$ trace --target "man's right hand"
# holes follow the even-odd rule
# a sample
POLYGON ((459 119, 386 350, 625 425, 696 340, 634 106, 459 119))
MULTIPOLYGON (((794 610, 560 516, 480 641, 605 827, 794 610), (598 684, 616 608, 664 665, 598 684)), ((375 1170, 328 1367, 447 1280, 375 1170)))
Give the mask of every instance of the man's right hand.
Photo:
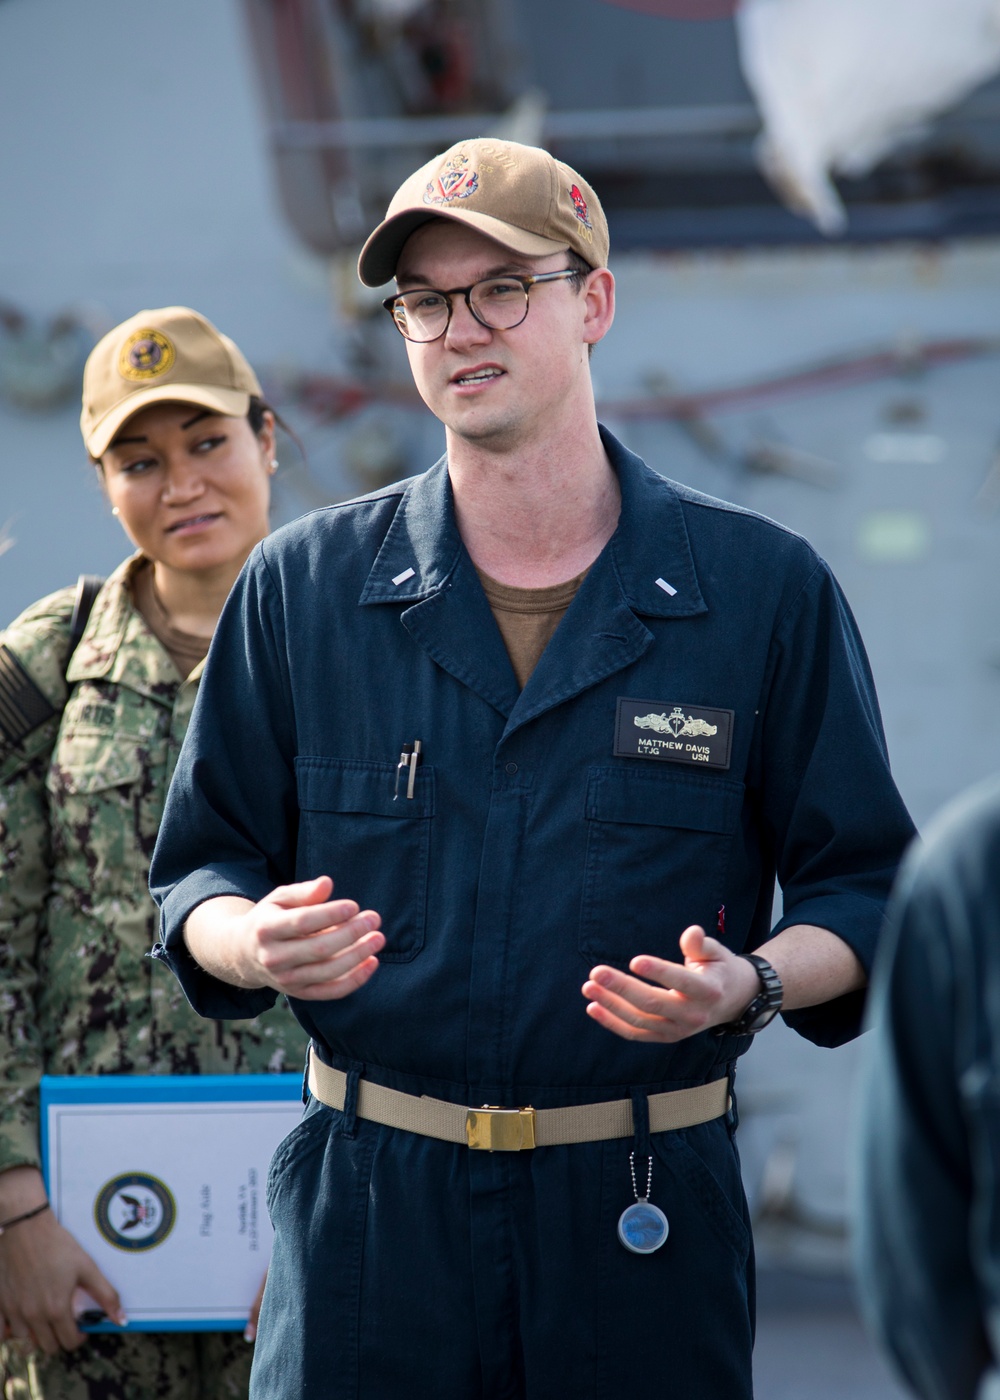
POLYGON ((219 979, 244 988, 268 987, 289 996, 307 1000, 334 1000, 346 997, 364 985, 378 968, 377 954, 385 945, 378 914, 371 910, 361 911, 352 900, 330 900, 334 882, 325 875, 312 880, 278 887, 256 904, 229 895, 213 898, 196 907, 187 920, 185 938, 190 952, 202 968, 219 979))
MULTIPOLYGON (((20 1340, 51 1355, 61 1348, 72 1350, 87 1340, 76 1324, 72 1299, 79 1288, 87 1292, 112 1320, 123 1326, 126 1322, 117 1292, 70 1233, 60 1225, 50 1210, 13 1226, 0 1237, 0 1316, 4 1340, 20 1340)), ((0 1198, 6 1219, 33 1207, 29 1194, 40 1204, 45 1194, 40 1173, 34 1168, 12 1168, 0 1175, 0 1198)))

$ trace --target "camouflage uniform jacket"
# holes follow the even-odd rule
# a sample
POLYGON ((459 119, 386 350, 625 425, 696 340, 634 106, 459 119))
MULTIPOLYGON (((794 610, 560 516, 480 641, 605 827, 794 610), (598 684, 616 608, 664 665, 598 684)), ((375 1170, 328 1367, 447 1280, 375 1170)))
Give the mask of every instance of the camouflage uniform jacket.
POLYGON ((146 957, 155 939, 158 913, 147 891, 148 867, 174 765, 190 716, 202 665, 184 682, 133 604, 127 579, 141 561, 139 555, 120 566, 103 586, 65 676, 74 589, 60 590, 27 609, 0 638, 57 712, 15 748, 0 749, 0 1169, 39 1162, 37 1086, 41 1074, 252 1072, 299 1070, 304 1054, 303 1034, 284 1002, 252 1022, 205 1021, 192 1011, 170 970, 146 957))

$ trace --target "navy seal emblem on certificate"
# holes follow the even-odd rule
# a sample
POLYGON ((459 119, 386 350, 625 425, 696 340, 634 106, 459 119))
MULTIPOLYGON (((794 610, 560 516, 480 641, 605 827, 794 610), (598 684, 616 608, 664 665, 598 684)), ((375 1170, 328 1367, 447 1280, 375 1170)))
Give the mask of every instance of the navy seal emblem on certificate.
POLYGON ((735 711, 670 702, 649 701, 620 697, 617 704, 614 750, 616 756, 650 759, 716 769, 729 769, 735 711))

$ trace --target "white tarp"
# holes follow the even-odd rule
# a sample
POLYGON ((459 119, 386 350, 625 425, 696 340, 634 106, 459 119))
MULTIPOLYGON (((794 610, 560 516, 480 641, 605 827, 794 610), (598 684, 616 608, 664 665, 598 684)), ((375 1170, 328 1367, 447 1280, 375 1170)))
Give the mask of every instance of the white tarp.
POLYGON ((788 203, 831 235, 842 231, 846 223, 845 210, 830 177, 865 173, 885 154, 1000 68, 1000 0, 742 0, 736 15, 743 70, 764 121, 759 156, 763 169, 788 203))

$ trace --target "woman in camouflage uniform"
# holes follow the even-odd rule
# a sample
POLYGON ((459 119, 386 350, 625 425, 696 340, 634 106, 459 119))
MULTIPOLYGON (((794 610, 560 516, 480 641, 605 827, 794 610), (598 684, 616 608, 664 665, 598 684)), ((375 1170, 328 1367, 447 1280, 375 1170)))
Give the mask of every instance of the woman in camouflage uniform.
POLYGON ((138 551, 103 584, 77 646, 70 637, 75 590, 65 588, 27 609, 0 638, 0 1225, 0 1320, 5 1344, 5 1396, 58 1400, 236 1397, 247 1393, 251 1350, 237 1333, 133 1333, 84 1337, 74 1322, 73 1293, 84 1288, 113 1319, 121 1316, 118 1295, 90 1258, 47 1209, 39 1161, 38 1081, 42 1074, 227 1073, 298 1070, 303 1058, 302 1034, 286 1007, 234 1024, 202 1020, 191 1011, 170 971, 145 956, 155 940, 156 913, 147 891, 147 872, 166 794, 215 622, 247 553, 268 531, 269 481, 274 468, 274 415, 263 405, 256 376, 235 345, 195 312, 176 307, 140 313, 108 334, 91 353, 84 374, 83 435, 110 504, 138 551))

